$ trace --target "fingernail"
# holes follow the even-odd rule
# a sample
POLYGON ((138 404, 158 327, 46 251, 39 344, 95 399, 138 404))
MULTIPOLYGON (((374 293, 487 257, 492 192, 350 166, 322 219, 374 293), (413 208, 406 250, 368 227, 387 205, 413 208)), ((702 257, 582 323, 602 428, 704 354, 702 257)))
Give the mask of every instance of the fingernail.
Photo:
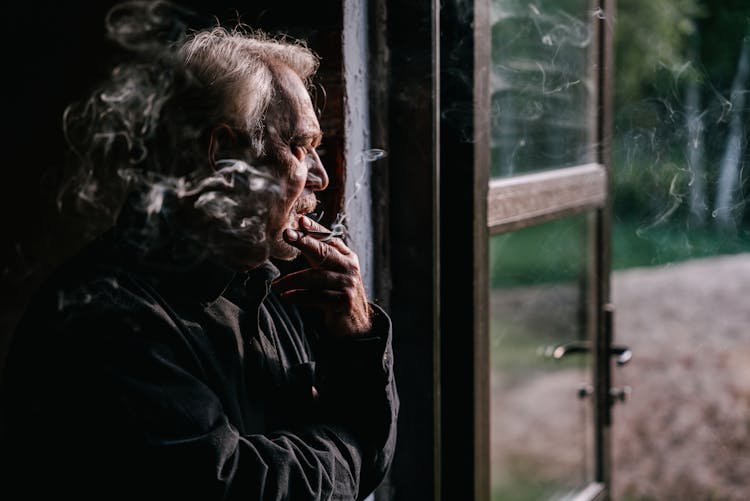
POLYGON ((300 233, 295 230, 289 228, 285 230, 285 235, 287 240, 292 242, 297 241, 300 237, 300 233))
POLYGON ((301 221, 303 226, 307 228, 311 228, 312 226, 312 220, 306 216, 302 216, 301 221))

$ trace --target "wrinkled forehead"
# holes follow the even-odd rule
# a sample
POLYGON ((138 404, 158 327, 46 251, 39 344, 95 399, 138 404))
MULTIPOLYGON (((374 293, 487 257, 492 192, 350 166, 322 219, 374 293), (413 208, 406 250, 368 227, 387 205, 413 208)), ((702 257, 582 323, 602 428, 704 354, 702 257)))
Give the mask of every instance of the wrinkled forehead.
POLYGON ((275 95, 268 110, 267 117, 270 124, 279 127, 279 133, 287 139, 293 138, 319 140, 321 135, 319 123, 313 107, 309 92, 298 75, 286 65, 279 65, 272 69, 274 75, 275 95))

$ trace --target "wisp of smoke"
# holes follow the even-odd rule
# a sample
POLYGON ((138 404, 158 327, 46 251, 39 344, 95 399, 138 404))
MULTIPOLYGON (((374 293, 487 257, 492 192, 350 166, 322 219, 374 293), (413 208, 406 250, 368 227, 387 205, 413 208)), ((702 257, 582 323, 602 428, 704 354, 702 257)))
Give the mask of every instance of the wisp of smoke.
POLYGON ((135 1, 114 6, 106 18, 107 35, 133 56, 112 70, 108 80, 100 84, 87 98, 68 107, 63 116, 63 130, 72 154, 72 169, 58 195, 58 208, 74 211, 85 222, 92 213, 112 224, 121 210, 135 211, 138 224, 130 228, 132 239, 145 250, 164 236, 164 228, 174 226, 173 219, 190 207, 193 219, 210 228, 211 239, 200 236, 205 247, 222 245, 229 238, 232 242, 258 246, 260 255, 266 245, 266 224, 269 208, 280 194, 281 190, 268 168, 253 158, 219 158, 213 171, 204 164, 207 157, 204 138, 208 120, 201 86, 185 68, 176 51, 192 13, 167 2, 135 1))

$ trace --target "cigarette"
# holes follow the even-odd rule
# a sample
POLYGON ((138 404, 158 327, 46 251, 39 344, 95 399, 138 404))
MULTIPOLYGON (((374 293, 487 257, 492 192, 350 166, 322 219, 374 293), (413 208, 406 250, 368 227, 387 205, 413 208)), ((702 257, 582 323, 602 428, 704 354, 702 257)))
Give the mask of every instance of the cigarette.
POLYGON ((337 236, 333 232, 327 231, 318 231, 306 230, 302 229, 301 231, 304 235, 308 235, 312 237, 320 240, 330 238, 337 236))
POLYGON ((340 231, 321 231, 307 230, 300 227, 300 232, 304 235, 308 235, 320 241, 327 242, 336 237, 343 237, 343 233, 340 231))

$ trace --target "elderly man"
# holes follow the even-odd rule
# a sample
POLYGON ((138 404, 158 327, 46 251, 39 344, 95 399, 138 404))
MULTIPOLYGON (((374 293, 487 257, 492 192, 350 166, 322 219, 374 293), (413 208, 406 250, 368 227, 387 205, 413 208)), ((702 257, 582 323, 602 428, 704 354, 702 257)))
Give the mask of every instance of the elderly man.
POLYGON ((112 177, 126 181, 130 191, 116 224, 53 275, 35 297, 14 338, 3 383, 2 484, 21 499, 362 499, 375 489, 393 457, 398 400, 393 377, 389 317, 366 298, 356 254, 341 239, 306 215, 316 209, 315 193, 326 188, 329 179, 316 151, 322 135, 306 86, 317 68, 317 57, 303 45, 217 28, 191 34, 174 47, 120 66, 90 100, 66 113, 66 133, 85 175, 76 176, 78 199, 87 202, 105 197, 112 177), (282 277, 272 261, 295 259, 300 253, 307 264, 282 277))

